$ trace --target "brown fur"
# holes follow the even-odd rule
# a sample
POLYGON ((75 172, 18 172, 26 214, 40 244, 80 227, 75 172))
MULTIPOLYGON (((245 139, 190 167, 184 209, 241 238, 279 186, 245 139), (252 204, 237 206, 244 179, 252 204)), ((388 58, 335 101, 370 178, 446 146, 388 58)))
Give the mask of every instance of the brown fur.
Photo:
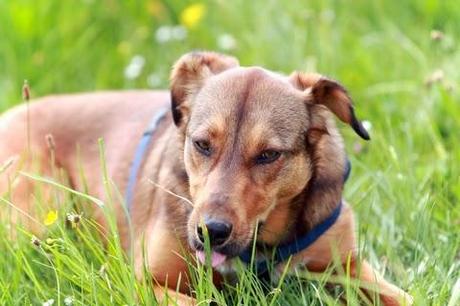
MULTIPOLYGON (((305 233, 328 216, 342 198, 344 172, 346 161, 342 139, 335 125, 331 113, 352 127, 362 138, 369 139, 367 133, 355 116, 350 97, 340 84, 317 74, 293 73, 289 78, 257 67, 239 67, 236 59, 215 53, 203 52, 184 55, 174 66, 171 76, 171 113, 161 123, 154 136, 137 182, 131 216, 134 227, 133 243, 137 273, 141 275, 143 258, 142 250, 146 249, 148 266, 159 286, 154 289, 158 297, 162 297, 161 286, 180 288, 183 293, 190 293, 187 266, 182 257, 197 248, 196 228, 206 217, 224 219, 234 226, 229 240, 218 251, 234 257, 250 244, 257 224, 261 225, 257 240, 269 245, 290 241, 295 235, 305 233), (267 149, 282 152, 279 158, 268 164, 257 164, 258 156, 267 149), (211 154, 205 156, 194 146, 194 140, 209 144, 211 154), (170 193, 192 200, 192 206, 170 193)), ((107 200, 99 170, 98 138, 103 137, 105 141, 108 172, 120 190, 124 192, 135 148, 151 116, 168 101, 169 92, 139 92, 103 93, 50 97, 34 102, 30 108, 31 140, 29 153, 25 134, 27 109, 22 106, 4 115, 0 121, 0 163, 17 154, 27 161, 38 155, 42 157, 38 162, 40 172, 49 173, 48 151, 44 135, 53 134, 56 150, 56 164, 65 169, 74 188, 82 189, 76 155, 76 144, 81 148, 81 161, 89 183, 91 195, 107 200)), ((337 249, 343 264, 351 257, 351 274, 362 281, 377 284, 384 305, 411 304, 410 296, 384 280, 365 262, 358 263, 353 215, 346 203, 338 221, 310 247, 293 256, 292 262, 314 271, 324 271, 333 260, 333 248, 337 249)), ((16 165, 1 175, 0 192, 11 191, 12 203, 31 213, 34 206, 30 199, 30 182, 21 177, 11 186, 12 176, 19 169, 32 172, 31 162, 16 165)), ((116 210, 123 243, 127 247, 129 239, 122 203, 117 203, 116 210)), ((193 298, 170 291, 182 304, 194 304, 193 298)), ((28 219, 17 216, 12 222, 28 219)), ((99 222, 105 221, 98 215, 99 222)))

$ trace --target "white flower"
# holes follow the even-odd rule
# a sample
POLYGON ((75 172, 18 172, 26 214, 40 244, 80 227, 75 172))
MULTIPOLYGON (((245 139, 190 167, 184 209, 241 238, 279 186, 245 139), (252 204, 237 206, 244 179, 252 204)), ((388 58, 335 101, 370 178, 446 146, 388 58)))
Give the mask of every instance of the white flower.
POLYGON ((162 26, 157 29, 155 33, 155 38, 158 43, 162 44, 171 41, 175 40, 176 41, 180 41, 186 39, 187 35, 187 30, 184 26, 178 25, 176 26, 162 26))
POLYGON ((152 88, 157 88, 161 85, 162 81, 161 77, 157 74, 153 73, 148 76, 147 81, 148 85, 152 88))
POLYGON ((42 305, 45 306, 52 306, 54 303, 54 299, 50 299, 44 302, 43 303, 42 305))
POLYGON ((69 296, 65 298, 64 301, 64 305, 69 306, 73 305, 74 299, 73 297, 69 296))
POLYGON ((132 80, 137 78, 140 75, 145 64, 145 59, 143 56, 139 55, 135 55, 131 60, 127 67, 125 68, 124 72, 125 78, 132 80))
POLYGON ((180 41, 185 39, 187 36, 187 29, 183 26, 179 25, 171 28, 171 35, 172 39, 180 41))
POLYGON ((158 28, 155 34, 155 37, 158 43, 164 43, 170 40, 171 40, 171 27, 167 26, 162 26, 158 28))
POLYGON ((226 32, 218 37, 217 42, 218 47, 223 50, 232 50, 236 48, 237 44, 237 43, 234 37, 226 32))

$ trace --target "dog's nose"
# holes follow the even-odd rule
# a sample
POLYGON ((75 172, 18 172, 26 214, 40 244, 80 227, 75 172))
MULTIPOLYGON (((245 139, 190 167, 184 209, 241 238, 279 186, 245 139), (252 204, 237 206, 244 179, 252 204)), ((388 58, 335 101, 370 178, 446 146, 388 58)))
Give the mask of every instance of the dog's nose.
MULTIPOLYGON (((232 225, 228 223, 221 220, 210 220, 205 222, 205 225, 208 233, 211 246, 219 246, 223 244, 229 237, 232 231, 232 225)), ((205 241, 204 235, 202 227, 198 224, 197 230, 198 238, 203 244, 205 241)))

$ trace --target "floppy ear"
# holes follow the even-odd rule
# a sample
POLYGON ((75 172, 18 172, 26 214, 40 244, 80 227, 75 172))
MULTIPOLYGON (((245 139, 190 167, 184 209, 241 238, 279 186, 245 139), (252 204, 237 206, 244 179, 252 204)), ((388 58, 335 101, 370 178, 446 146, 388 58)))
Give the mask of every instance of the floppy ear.
POLYGON ((184 55, 174 64, 170 78, 171 96, 171 106, 174 123, 179 126, 186 115, 190 107, 190 98, 200 90, 206 79, 223 71, 238 66, 238 62, 234 57, 212 52, 192 52, 184 55))
POLYGON ((345 88, 337 82, 318 74, 306 74, 298 72, 294 72, 290 77, 291 82, 298 88, 302 90, 308 90, 308 96, 307 103, 314 105, 322 105, 326 107, 342 121, 350 125, 356 133, 364 139, 369 141, 370 137, 360 121, 356 118, 353 106, 352 101, 345 88))

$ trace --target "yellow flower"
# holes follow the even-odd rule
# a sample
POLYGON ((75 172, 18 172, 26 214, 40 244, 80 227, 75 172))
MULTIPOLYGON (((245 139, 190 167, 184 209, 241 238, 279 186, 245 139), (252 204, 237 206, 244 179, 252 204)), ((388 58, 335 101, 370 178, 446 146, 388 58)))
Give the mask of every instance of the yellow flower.
POLYGON ((197 26, 198 24, 203 18, 205 14, 206 8, 204 4, 200 3, 196 3, 186 7, 182 12, 180 16, 180 22, 185 26, 188 28, 193 28, 197 26))
POLYGON ((58 213, 55 209, 54 211, 49 211, 44 221, 44 223, 46 226, 50 226, 50 225, 54 224, 58 217, 58 213))

